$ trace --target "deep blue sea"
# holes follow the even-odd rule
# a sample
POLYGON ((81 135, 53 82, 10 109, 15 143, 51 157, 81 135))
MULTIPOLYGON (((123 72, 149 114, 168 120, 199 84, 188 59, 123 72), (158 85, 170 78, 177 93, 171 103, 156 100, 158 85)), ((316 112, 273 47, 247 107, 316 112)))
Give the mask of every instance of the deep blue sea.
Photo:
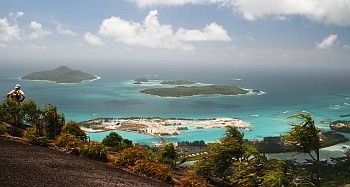
MULTIPOLYGON (((88 72, 102 77, 98 80, 78 84, 58 84, 45 82, 20 80, 19 77, 31 73, 24 70, 20 72, 8 71, 0 72, 0 92, 3 96, 13 88, 16 83, 20 83, 28 99, 34 99, 38 105, 42 106, 48 103, 56 105, 59 111, 65 114, 67 120, 80 121, 103 117, 113 117, 117 118, 134 116, 143 117, 184 118, 197 119, 202 118, 228 117, 239 118, 252 123, 251 132, 243 131, 246 138, 258 138, 279 135, 287 132, 290 127, 288 116, 298 112, 307 112, 311 114, 318 126, 327 130, 330 120, 347 119, 338 117, 344 114, 350 114, 350 74, 346 71, 337 70, 327 71, 316 70, 312 71, 304 70, 298 71, 294 70, 241 72, 237 71, 182 71, 178 69, 173 71, 142 72, 141 70, 129 73, 108 71, 88 72), (163 80, 178 80, 180 79, 191 80, 203 84, 227 84, 249 89, 257 89, 266 93, 259 95, 229 96, 200 96, 180 98, 162 98, 139 93, 143 88, 161 86, 159 82, 163 80), (132 84, 134 79, 142 77, 152 80, 149 84, 138 85, 132 84)), ((223 134, 225 129, 217 129, 197 130, 191 129, 175 137, 165 137, 173 142, 203 140, 208 142, 218 140, 223 134)), ((160 141, 158 137, 117 131, 124 137, 143 144, 149 144, 160 141)), ((89 133, 91 139, 101 141, 109 132, 89 133)))

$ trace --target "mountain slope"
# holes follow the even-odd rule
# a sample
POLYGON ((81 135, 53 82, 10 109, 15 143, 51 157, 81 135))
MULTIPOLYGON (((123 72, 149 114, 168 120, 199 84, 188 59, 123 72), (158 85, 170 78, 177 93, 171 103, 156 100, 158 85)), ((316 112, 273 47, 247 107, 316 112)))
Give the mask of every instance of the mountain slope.
POLYGON ((79 70, 73 70, 69 68, 66 66, 62 66, 53 70, 47 70, 38 72, 34 72, 22 77, 22 79, 31 80, 45 80, 54 82, 59 83, 80 83, 87 80, 92 80, 97 78, 96 76, 83 72, 79 70))

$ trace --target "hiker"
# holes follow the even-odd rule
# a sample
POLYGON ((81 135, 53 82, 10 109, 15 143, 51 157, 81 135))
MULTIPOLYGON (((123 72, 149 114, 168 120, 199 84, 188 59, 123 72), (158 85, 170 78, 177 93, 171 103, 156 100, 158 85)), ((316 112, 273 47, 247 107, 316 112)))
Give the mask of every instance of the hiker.
POLYGON ((25 97, 25 96, 24 92, 20 89, 20 85, 18 84, 16 84, 15 89, 8 93, 6 96, 8 98, 14 99, 15 101, 20 102, 24 101, 25 97))

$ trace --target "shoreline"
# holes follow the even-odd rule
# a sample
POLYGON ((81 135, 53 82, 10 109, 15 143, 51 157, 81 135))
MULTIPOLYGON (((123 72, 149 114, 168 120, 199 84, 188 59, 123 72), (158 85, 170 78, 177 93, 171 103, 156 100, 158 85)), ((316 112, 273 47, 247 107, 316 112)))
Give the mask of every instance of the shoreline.
POLYGON ((90 82, 95 81, 100 79, 102 78, 96 75, 93 76, 97 77, 95 79, 85 80, 82 81, 78 83, 58 83, 54 81, 46 80, 36 80, 26 79, 22 79, 22 77, 20 77, 17 79, 28 81, 41 82, 50 83, 59 84, 66 85, 64 84, 71 85, 78 84, 82 84, 86 82, 90 82))
POLYGON ((231 126, 249 131, 251 131, 250 127, 252 123, 235 118, 221 117, 210 119, 194 119, 160 118, 155 117, 153 118, 132 117, 130 118, 100 118, 87 121, 79 122, 80 126, 85 132, 96 133, 112 130, 133 131, 146 134, 153 136, 158 135, 180 135, 182 130, 187 130, 188 126, 198 129, 223 128, 227 126, 231 126))

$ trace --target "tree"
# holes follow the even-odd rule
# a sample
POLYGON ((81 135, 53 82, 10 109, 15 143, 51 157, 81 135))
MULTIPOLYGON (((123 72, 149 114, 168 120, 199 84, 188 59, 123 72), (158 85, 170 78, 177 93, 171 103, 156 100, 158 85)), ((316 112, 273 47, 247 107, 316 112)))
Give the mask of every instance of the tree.
POLYGON ((314 121, 309 114, 305 114, 301 113, 299 114, 293 115, 288 118, 296 118, 302 120, 302 122, 298 125, 294 124, 292 125, 293 127, 284 137, 286 141, 287 145, 290 149, 299 153, 305 153, 309 154, 312 159, 316 162, 317 168, 317 186, 320 186, 320 159, 319 150, 321 145, 319 132, 320 134, 320 129, 315 126, 314 121), (315 152, 315 156, 311 153, 315 152))
POLYGON ((24 123, 28 124, 36 128, 37 132, 37 133, 39 136, 43 136, 44 132, 43 131, 42 116, 42 112, 41 110, 36 104, 33 100, 30 100, 26 102, 23 102, 22 106, 23 118, 24 123))
POLYGON ((104 138, 102 142, 102 144, 106 146, 111 148, 111 150, 115 151, 119 151, 128 147, 131 147, 132 145, 132 141, 127 139, 123 139, 119 134, 115 132, 112 132, 104 138))
POLYGON ((289 186, 289 177, 282 160, 276 165, 277 161, 268 161, 266 157, 260 154, 257 149, 252 146, 242 138, 245 136, 234 127, 227 127, 226 134, 219 142, 208 144, 208 154, 207 154, 194 164, 194 169, 196 173, 206 178, 212 182, 217 179, 224 180, 224 182, 231 186, 289 186))
POLYGON ((63 114, 59 114, 57 111, 57 107, 51 104, 47 104, 49 105, 46 105, 43 111, 46 132, 49 139, 53 139, 58 135, 61 133, 62 128, 65 123, 65 119, 63 114))
POLYGON ((80 127, 77 123, 73 121, 70 121, 68 122, 64 125, 62 129, 62 133, 65 133, 73 135, 76 137, 82 138, 86 137, 86 134, 80 127))

